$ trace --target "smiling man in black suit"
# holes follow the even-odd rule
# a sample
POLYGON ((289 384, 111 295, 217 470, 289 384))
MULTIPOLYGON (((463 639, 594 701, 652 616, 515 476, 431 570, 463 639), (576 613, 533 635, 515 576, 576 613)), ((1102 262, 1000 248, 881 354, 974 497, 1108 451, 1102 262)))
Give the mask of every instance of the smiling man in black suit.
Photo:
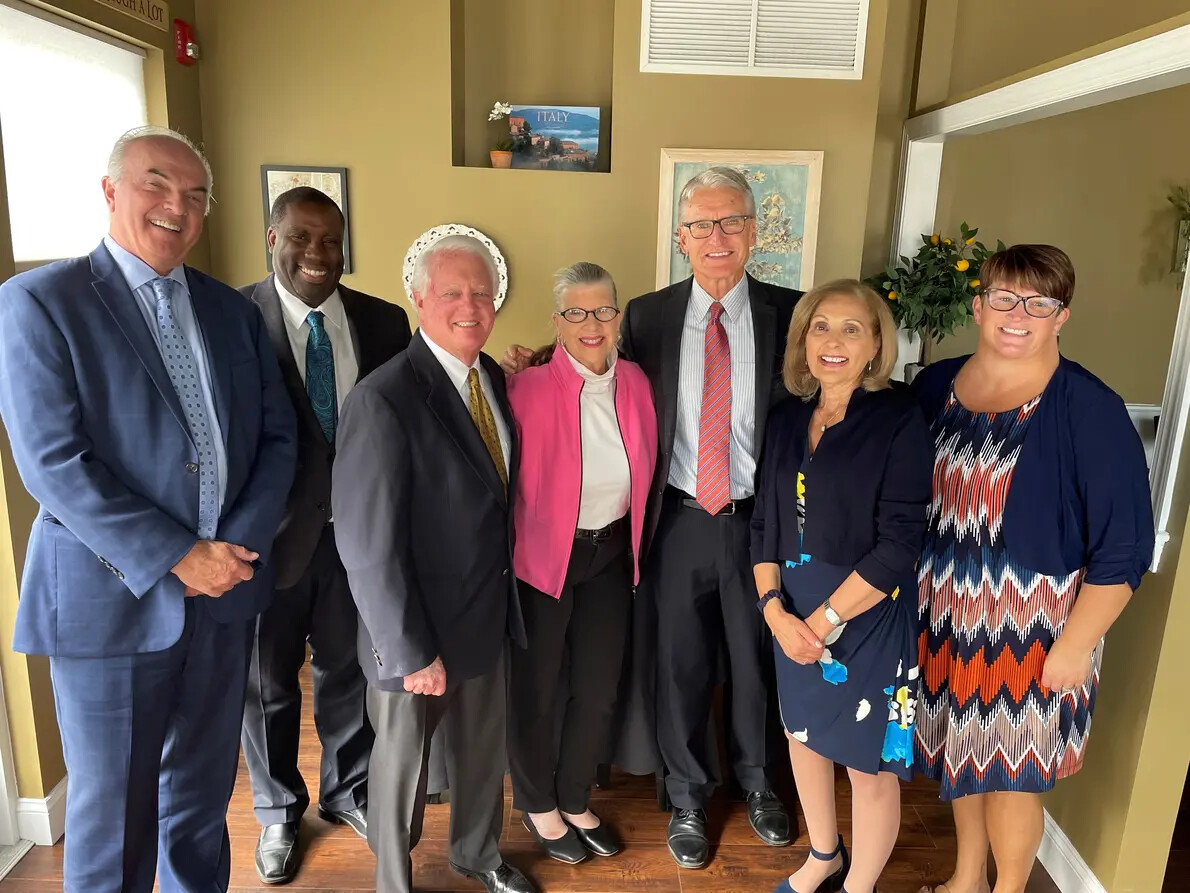
POLYGON ((315 723, 322 748, 318 814, 325 820, 348 825, 366 840, 367 765, 374 736, 364 709, 365 680, 356 657, 357 613, 335 542, 331 503, 331 472, 336 450, 338 410, 355 383, 407 347, 411 336, 407 314, 399 306, 342 286, 344 217, 333 200, 318 190, 301 186, 281 194, 273 204, 267 236, 275 274, 240 291, 260 307, 298 417, 298 469, 273 550, 277 588, 271 607, 258 618, 241 740, 253 787, 255 813, 263 828, 255 853, 258 874, 265 884, 292 881, 298 866, 298 827, 310 799, 297 765, 301 711, 300 671, 310 645, 315 723))

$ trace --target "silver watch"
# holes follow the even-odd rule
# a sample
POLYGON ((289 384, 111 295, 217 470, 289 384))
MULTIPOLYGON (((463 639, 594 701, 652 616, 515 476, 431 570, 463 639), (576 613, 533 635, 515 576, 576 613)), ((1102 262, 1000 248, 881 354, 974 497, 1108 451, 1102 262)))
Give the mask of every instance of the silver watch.
POLYGON ((844 621, 839 614, 835 611, 831 605, 828 597, 823 604, 824 616, 833 627, 837 628, 842 625, 844 621))

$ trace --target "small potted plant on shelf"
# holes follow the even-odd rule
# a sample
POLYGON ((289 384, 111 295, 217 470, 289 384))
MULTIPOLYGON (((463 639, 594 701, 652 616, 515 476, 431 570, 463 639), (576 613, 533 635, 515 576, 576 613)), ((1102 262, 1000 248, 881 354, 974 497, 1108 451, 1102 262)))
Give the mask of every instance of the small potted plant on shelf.
MULTIPOLYGON (((922 236, 922 245, 913 259, 901 255, 899 266, 889 265, 883 273, 867 278, 866 283, 885 296, 898 326, 919 339, 920 352, 916 362, 906 364, 905 377, 908 382, 930 361, 930 346, 967 323, 973 316, 972 301, 980 286, 980 270, 983 263, 993 252, 975 239, 979 229, 971 229, 963 222, 958 241, 935 233, 922 236)), ((996 251, 1006 247, 998 240, 996 251)))
MULTIPOLYGON (((510 137, 507 136, 497 141, 489 152, 492 168, 510 168, 512 159, 512 145, 510 137)), ((511 104, 496 101, 488 117, 489 122, 498 121, 506 117, 512 112, 511 104)))

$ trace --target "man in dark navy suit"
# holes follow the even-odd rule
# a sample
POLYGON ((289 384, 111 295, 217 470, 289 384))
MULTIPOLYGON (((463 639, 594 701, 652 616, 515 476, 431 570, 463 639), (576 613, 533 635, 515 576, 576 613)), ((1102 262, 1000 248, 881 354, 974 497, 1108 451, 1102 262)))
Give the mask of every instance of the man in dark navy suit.
POLYGON ((48 655, 68 777, 63 889, 71 893, 151 891, 158 872, 162 891, 226 891, 231 867, 226 812, 237 772, 240 729, 254 620, 272 596, 270 553, 295 470, 294 416, 260 312, 233 289, 182 263, 199 237, 210 200, 211 170, 197 149, 177 132, 151 127, 131 131, 116 142, 102 186, 111 216, 109 233, 91 255, 45 266, 9 279, 0 288, 0 410, 23 483, 41 507, 29 540, 13 646, 18 652, 48 655))

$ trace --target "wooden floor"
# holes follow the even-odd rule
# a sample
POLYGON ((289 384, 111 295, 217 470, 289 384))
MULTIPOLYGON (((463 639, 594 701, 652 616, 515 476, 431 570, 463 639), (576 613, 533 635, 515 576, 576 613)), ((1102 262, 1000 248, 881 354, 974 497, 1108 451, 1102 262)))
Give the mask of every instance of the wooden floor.
MULTIPOLYGON (((585 893, 625 893, 629 891, 682 891, 686 893, 768 893, 806 857, 808 841, 801 823, 802 836, 789 848, 769 848, 759 842, 750 829, 743 804, 718 800, 708 811, 712 829, 713 859, 707 870, 679 871, 666 851, 665 836, 668 814, 657 810, 653 778, 615 774, 609 789, 595 791, 592 808, 615 827, 627 845, 618 857, 590 860, 576 867, 543 858, 522 826, 506 799, 506 819, 502 850, 507 859, 535 880, 543 892, 581 891, 585 893)), ((933 785, 915 783, 904 788, 902 825, 898 845, 879 885, 879 893, 915 893, 923 883, 944 881, 953 862, 954 834, 949 807, 938 802, 933 785)), ((304 855, 298 878, 284 889, 330 893, 374 890, 374 861, 365 843, 345 828, 331 826, 319 820, 311 808, 302 825, 304 855)), ((417 891, 481 891, 479 884, 456 875, 447 867, 446 845, 449 805, 428 806, 423 840, 415 852, 415 883, 417 891)), ((278 889, 260 884, 254 867, 254 849, 259 829, 252 812, 248 774, 241 759, 240 773, 229 814, 232 854, 231 890, 242 892, 278 889)), ((0 884, 0 893, 47 893, 61 890, 62 845, 34 848, 0 884)), ((308 702, 304 714, 301 767, 314 796, 317 784, 318 748, 308 702)), ((840 821, 845 838, 850 835, 848 786, 844 777, 839 784, 840 821)), ((1027 893, 1057 893, 1057 889, 1038 865, 1027 893)))

